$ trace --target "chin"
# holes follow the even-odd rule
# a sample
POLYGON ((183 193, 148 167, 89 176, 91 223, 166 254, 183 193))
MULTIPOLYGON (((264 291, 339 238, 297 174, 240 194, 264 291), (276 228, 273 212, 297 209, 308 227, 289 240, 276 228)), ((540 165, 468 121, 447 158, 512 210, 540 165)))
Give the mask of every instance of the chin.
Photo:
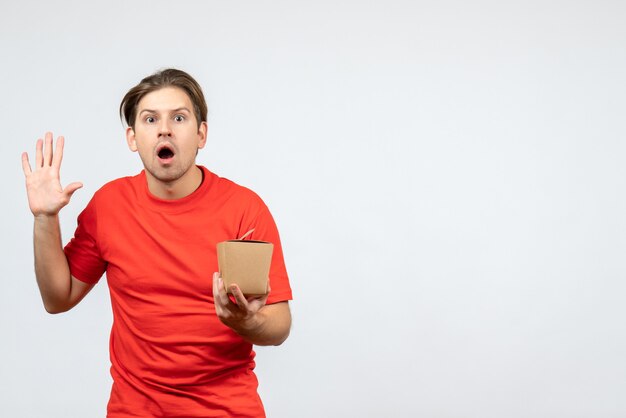
POLYGON ((192 163, 188 166, 173 165, 167 166, 159 166, 151 170, 147 169, 153 177, 160 181, 164 182, 169 183, 176 181, 183 177, 188 173, 196 166, 192 163))
POLYGON ((159 167, 154 168, 152 167, 145 167, 147 172, 154 178, 159 181, 169 183, 177 180, 183 176, 185 172, 183 170, 172 167, 165 167, 167 168, 159 167))

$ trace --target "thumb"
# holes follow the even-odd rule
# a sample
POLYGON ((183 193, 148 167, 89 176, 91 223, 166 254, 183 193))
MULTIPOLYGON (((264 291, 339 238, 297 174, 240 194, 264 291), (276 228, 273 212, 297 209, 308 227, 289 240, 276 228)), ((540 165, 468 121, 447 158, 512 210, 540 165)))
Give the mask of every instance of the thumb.
POLYGON ((83 187, 83 184, 79 182, 69 183, 64 189, 63 192, 67 197, 69 200, 75 191, 83 187))

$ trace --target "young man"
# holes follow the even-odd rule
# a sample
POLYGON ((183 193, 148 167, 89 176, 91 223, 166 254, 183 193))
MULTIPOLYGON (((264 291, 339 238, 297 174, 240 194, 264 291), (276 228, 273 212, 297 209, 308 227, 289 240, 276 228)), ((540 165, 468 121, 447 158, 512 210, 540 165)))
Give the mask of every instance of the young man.
POLYGON ((79 217, 75 235, 66 247, 62 247, 58 214, 81 184, 76 182, 62 188, 59 178, 64 142, 63 136, 58 138, 53 152, 53 135, 49 133, 37 141, 35 163, 31 168, 26 152, 22 155, 29 205, 34 217, 34 246, 36 278, 46 310, 51 313, 64 312, 76 306, 106 271, 114 319, 110 341, 111 373, 114 380, 106 417, 264 417, 263 407, 257 392, 252 345, 279 345, 288 337, 291 323, 288 301, 292 297, 277 229, 268 208, 256 194, 195 164, 196 154, 207 142, 207 107, 200 87, 192 77, 180 70, 167 69, 145 78, 126 94, 119 108, 127 123, 126 136, 130 150, 139 154, 145 168, 139 175, 114 180, 98 190, 79 217), (218 273, 216 246, 218 242, 239 237, 253 229, 250 239, 274 242, 274 249, 270 271, 270 293, 261 297, 245 297, 236 285, 231 285, 234 301, 230 299, 218 273))

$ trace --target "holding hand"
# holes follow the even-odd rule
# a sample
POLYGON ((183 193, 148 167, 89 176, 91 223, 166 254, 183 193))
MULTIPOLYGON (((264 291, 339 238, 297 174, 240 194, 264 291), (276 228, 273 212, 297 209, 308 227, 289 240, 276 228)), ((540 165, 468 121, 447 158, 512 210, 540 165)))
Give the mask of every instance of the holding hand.
POLYGON ((237 303, 232 302, 224 287, 223 281, 219 273, 214 273, 213 278, 213 293, 216 312, 219 319, 223 323, 245 338, 248 338, 258 333, 262 322, 257 314, 261 308, 265 306, 268 295, 249 297, 247 299, 236 284, 231 284, 230 289, 237 303))
POLYGON ((26 179, 26 185, 30 211, 36 216, 55 216, 64 206, 68 204, 73 193, 84 185, 79 182, 74 182, 63 188, 60 182, 60 168, 63 154, 64 136, 59 136, 56 143, 56 148, 53 155, 53 135, 49 131, 45 136, 45 141, 39 138, 36 145, 35 168, 31 169, 27 152, 22 153, 22 166, 26 179))

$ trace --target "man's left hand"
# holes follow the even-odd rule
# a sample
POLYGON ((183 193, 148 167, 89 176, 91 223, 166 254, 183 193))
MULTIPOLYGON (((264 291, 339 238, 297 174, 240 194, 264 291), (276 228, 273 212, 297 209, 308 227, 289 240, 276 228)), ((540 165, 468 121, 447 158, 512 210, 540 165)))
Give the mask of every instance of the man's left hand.
POLYGON ((221 277, 218 272, 213 274, 213 292, 216 312, 220 321, 231 328, 236 332, 243 335, 248 334, 258 326, 258 321, 255 321, 257 312, 265 305, 269 293, 264 295, 246 297, 236 284, 230 284, 229 289, 235 299, 234 303, 227 293, 221 277))
POLYGON ((227 293, 222 279, 219 273, 213 273, 213 294, 216 313, 221 322, 225 324, 250 343, 258 345, 281 345, 289 335, 291 324, 291 316, 289 306, 287 301, 266 305, 267 299, 271 290, 268 285, 268 291, 266 295, 246 297, 235 283, 229 289, 235 299, 234 303, 227 293))

